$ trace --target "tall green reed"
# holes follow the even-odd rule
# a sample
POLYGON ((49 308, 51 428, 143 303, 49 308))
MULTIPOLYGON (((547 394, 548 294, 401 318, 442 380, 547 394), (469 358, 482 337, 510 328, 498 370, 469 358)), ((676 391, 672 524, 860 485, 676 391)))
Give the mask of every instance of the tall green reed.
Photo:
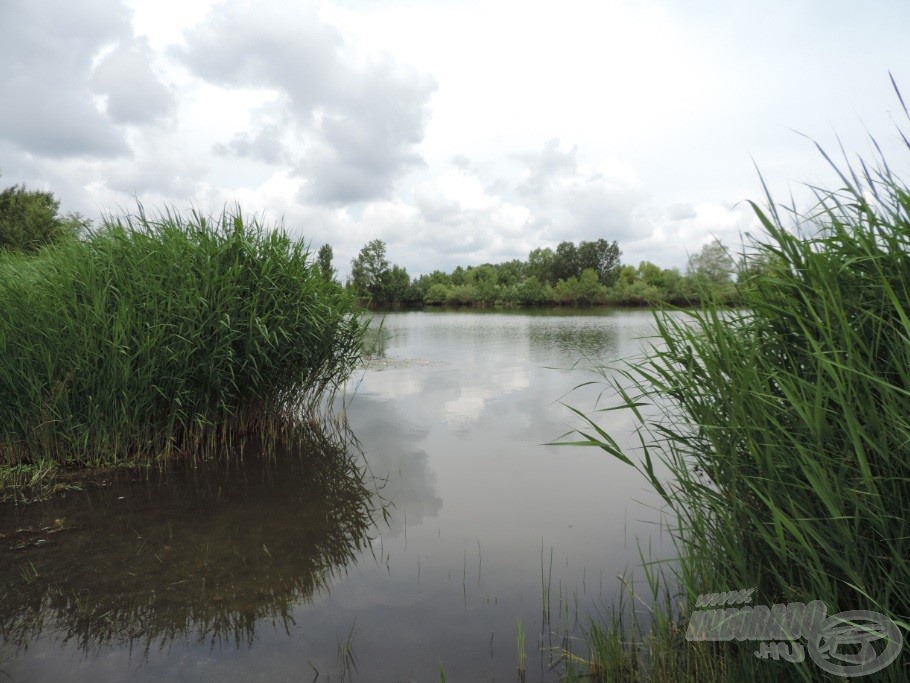
POLYGON ((336 283, 324 281, 304 244, 241 213, 239 207, 209 218, 195 211, 188 217, 170 210, 151 216, 140 206, 136 215, 113 216, 83 240, 44 249, 35 256, 0 253, 0 464, 5 467, 42 462, 81 466, 150 460, 179 451, 190 452, 277 418, 297 419, 316 406, 350 374, 359 358, 366 323, 353 312, 352 298, 336 283))
MULTIPOLYGON (((687 313, 655 313, 659 341, 645 357, 602 373, 623 407, 634 412, 640 424, 637 462, 589 415, 580 444, 596 446, 640 470, 660 494, 676 517, 675 538, 679 556, 675 579, 679 593, 669 593, 648 645, 625 654, 648 659, 655 680, 810 679, 824 675, 817 668, 756 660, 754 643, 695 644, 684 641, 685 617, 702 593, 755 588, 755 604, 824 601, 831 612, 862 609, 884 613, 906 633, 910 619, 910 392, 910 192, 878 150, 872 163, 836 164, 820 149, 837 173, 841 186, 833 191, 814 187, 818 203, 807 216, 790 207, 752 205, 766 233, 748 244, 748 265, 737 284, 744 307, 733 311, 708 304, 687 313), (668 481, 655 465, 659 460, 670 472, 668 481)), ((907 656, 879 674, 889 680, 907 680, 907 656)), ((624 634, 605 635, 599 626, 593 637, 616 649, 624 634)))

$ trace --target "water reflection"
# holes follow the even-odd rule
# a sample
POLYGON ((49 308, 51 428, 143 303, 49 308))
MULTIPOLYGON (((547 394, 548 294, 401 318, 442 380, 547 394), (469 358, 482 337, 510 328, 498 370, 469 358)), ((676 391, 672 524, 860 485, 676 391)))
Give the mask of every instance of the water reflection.
MULTIPOLYGON (((437 492, 435 475, 430 466, 430 459, 425 445, 430 430, 413 425, 406 427, 407 419, 400 412, 395 402, 366 395, 357 396, 360 408, 359 413, 367 417, 358 421, 358 431, 370 435, 369 443, 362 447, 371 473, 381 485, 381 499, 387 506, 382 531, 383 536, 394 538, 404 531, 405 527, 421 524, 426 518, 436 517, 442 507, 442 501, 437 492)), ((395 383, 394 373, 388 373, 387 377, 395 383)))
POLYGON ((604 325, 602 320, 580 317, 568 320, 558 318, 554 320, 533 319, 529 331, 529 340, 532 346, 551 356, 555 350, 565 358, 577 361, 584 359, 596 359, 615 355, 618 347, 617 330, 612 326, 604 325))
POLYGON ((361 468, 345 434, 318 432, 283 440, 262 457, 262 444, 251 443, 227 462, 184 465, 167 473, 113 475, 107 482, 39 504, 0 511, 0 540, 6 557, 0 569, 3 590, 0 606, 0 632, 5 642, 23 651, 38 635, 48 635, 87 653, 112 645, 148 651, 164 648, 177 640, 248 648, 264 624, 287 631, 293 623, 292 608, 311 599, 337 573, 344 570, 367 544, 375 507, 375 489, 361 468))

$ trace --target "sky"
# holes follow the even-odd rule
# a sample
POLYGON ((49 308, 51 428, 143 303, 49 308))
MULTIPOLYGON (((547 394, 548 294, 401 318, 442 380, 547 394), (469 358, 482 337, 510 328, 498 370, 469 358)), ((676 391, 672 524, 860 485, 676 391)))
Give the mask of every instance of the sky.
POLYGON ((602 238, 620 243, 624 263, 684 268, 689 256, 716 237, 734 249, 759 229, 747 200, 765 203, 759 170, 777 202, 809 202, 805 184, 836 185, 813 140, 832 153, 870 157, 870 132, 898 171, 907 165, 896 126, 907 124, 888 72, 910 96, 910 54, 906 40, 910 3, 899 1, 788 0, 784 1, 617 0, 542 2, 530 0, 340 0, 323 2, 255 0, 0 0, 0 187, 18 184, 54 191, 64 211, 79 211, 88 217, 153 208, 216 213, 231 205, 306 240, 314 250, 331 243, 341 276, 364 243, 377 238, 386 242, 388 258, 415 274, 526 257, 533 248, 602 238))

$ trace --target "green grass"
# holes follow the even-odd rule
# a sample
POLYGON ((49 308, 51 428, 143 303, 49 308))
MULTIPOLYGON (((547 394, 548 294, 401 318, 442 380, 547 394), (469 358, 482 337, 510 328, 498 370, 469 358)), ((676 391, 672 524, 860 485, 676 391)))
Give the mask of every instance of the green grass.
POLYGON ((365 324, 353 311, 352 298, 339 286, 322 278, 305 245, 234 210, 209 218, 193 212, 189 217, 170 211, 151 217, 140 206, 138 214, 108 218, 102 227, 81 240, 48 247, 33 255, 0 252, 0 464, 7 486, 23 480, 14 472, 44 472, 49 467, 91 467, 150 461, 176 453, 195 453, 276 419, 296 419, 318 405, 351 372, 360 356, 365 324))
MULTIPOLYGON (((808 216, 786 208, 753 206, 766 234, 749 245, 753 267, 737 286, 745 307, 732 311, 708 305, 684 315, 656 312, 659 341, 645 357, 619 368, 619 379, 608 379, 621 407, 635 412, 641 427, 637 462, 590 416, 580 442, 598 447, 641 470, 674 514, 678 564, 658 601, 649 632, 636 634, 618 622, 595 625, 590 632, 591 660, 603 669, 605 660, 627 680, 767 680, 824 678, 820 668, 755 659, 756 643, 689 643, 682 638, 697 594, 755 588, 754 604, 824 601, 830 614, 855 609, 878 611, 895 621, 906 635, 910 618, 910 323, 910 192, 879 154, 874 164, 835 165, 842 185, 835 190, 816 189, 818 203, 808 216), (669 482, 659 472, 658 459, 670 472, 669 482)), ((879 675, 883 680, 908 680, 907 653, 879 675)))

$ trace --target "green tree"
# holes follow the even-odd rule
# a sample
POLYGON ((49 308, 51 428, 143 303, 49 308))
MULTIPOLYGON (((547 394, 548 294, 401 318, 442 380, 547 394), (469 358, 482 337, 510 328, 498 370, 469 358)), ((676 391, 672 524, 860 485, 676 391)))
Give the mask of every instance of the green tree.
POLYGON ((33 252, 43 246, 76 236, 80 230, 88 226, 89 222, 76 213, 71 213, 64 217, 58 215, 59 202, 49 191, 28 190, 25 186, 15 185, 0 192, 0 249, 6 249, 33 252))
POLYGON ((453 271, 450 278, 451 284, 458 286, 466 284, 466 270, 461 266, 457 266, 453 271))
POLYGON ((518 291, 518 301, 526 305, 539 304, 542 299, 543 290, 540 281, 535 276, 530 276, 522 283, 518 291))
POLYGON ((661 275, 662 287, 666 294, 666 301, 675 305, 686 305, 688 301, 683 293, 683 277, 676 267, 671 269, 663 269, 661 275))
POLYGON ((423 288, 417 285, 417 281, 415 280, 410 283, 401 297, 400 302, 411 305, 424 303, 424 298, 426 293, 423 288))
POLYGON ((577 299, 579 303, 586 304, 592 304, 600 302, 605 298, 604 286, 599 283, 599 273, 593 268, 586 268, 580 275, 576 289, 577 299))
POLYGON ((472 284, 466 284, 462 285, 457 285, 449 288, 447 296, 446 303, 458 305, 472 305, 477 298, 476 290, 472 284))
POLYGON ((735 264, 726 247, 717 238, 710 243, 704 246, 699 254, 693 255, 689 258, 687 269, 687 275, 712 284, 723 284, 729 282, 732 274, 735 269, 735 264))
POLYGON ((430 285, 435 284, 440 284, 447 285, 451 284, 451 279, 449 275, 439 270, 435 270, 428 275, 421 275, 420 280, 426 279, 430 285))
POLYGON ((497 275, 499 284, 503 286, 508 287, 520 283, 523 279, 526 268, 526 264, 516 258, 512 260, 501 264, 497 268, 497 275))
POLYGON ((658 266, 648 261, 641 261, 638 267, 638 278, 649 286, 664 287, 664 271, 658 266))
POLYGON ((629 287, 639 280, 639 272, 635 267, 628 265, 624 266, 621 266, 618 270, 616 285, 619 287, 629 287))
POLYGON ((363 247, 356 258, 352 259, 352 270, 350 283, 358 297, 370 299, 373 304, 383 303, 383 297, 384 281, 388 281, 390 270, 390 264, 386 257, 386 244, 381 240, 377 239, 370 242, 363 247))
POLYGON ((419 295, 419 301, 423 301, 427 304, 426 298, 429 293, 431 287, 436 284, 446 286, 451 282, 449 277, 446 273, 436 270, 429 274, 423 274, 413 280, 412 287, 419 295))
POLYGON ((555 253, 552 270, 552 278, 551 283, 555 284, 556 281, 563 280, 573 277, 577 278, 580 274, 581 270, 579 267, 578 250, 573 242, 564 241, 558 245, 555 253))
POLYGON ((334 275, 334 271, 332 267, 333 251, 332 247, 328 244, 325 244, 318 250, 317 263, 325 281, 331 281, 334 275))
POLYGON ((410 284, 410 278, 405 268, 394 265, 382 276, 382 288, 380 296, 381 303, 400 303, 404 299, 410 284))
POLYGON ((533 278, 537 280, 538 284, 544 282, 553 282, 553 268, 555 255, 552 249, 548 248, 538 248, 531 251, 529 254, 527 266, 525 270, 525 279, 529 278, 533 278))
POLYGON ((597 272, 600 283, 609 287, 616 283, 619 274, 621 251, 616 241, 610 243, 602 238, 592 242, 584 241, 579 245, 577 255, 579 271, 591 268, 597 272))
POLYGON ((487 263, 471 269, 472 279, 473 284, 477 285, 480 284, 496 284, 498 280, 497 271, 497 267, 491 264, 487 263))

